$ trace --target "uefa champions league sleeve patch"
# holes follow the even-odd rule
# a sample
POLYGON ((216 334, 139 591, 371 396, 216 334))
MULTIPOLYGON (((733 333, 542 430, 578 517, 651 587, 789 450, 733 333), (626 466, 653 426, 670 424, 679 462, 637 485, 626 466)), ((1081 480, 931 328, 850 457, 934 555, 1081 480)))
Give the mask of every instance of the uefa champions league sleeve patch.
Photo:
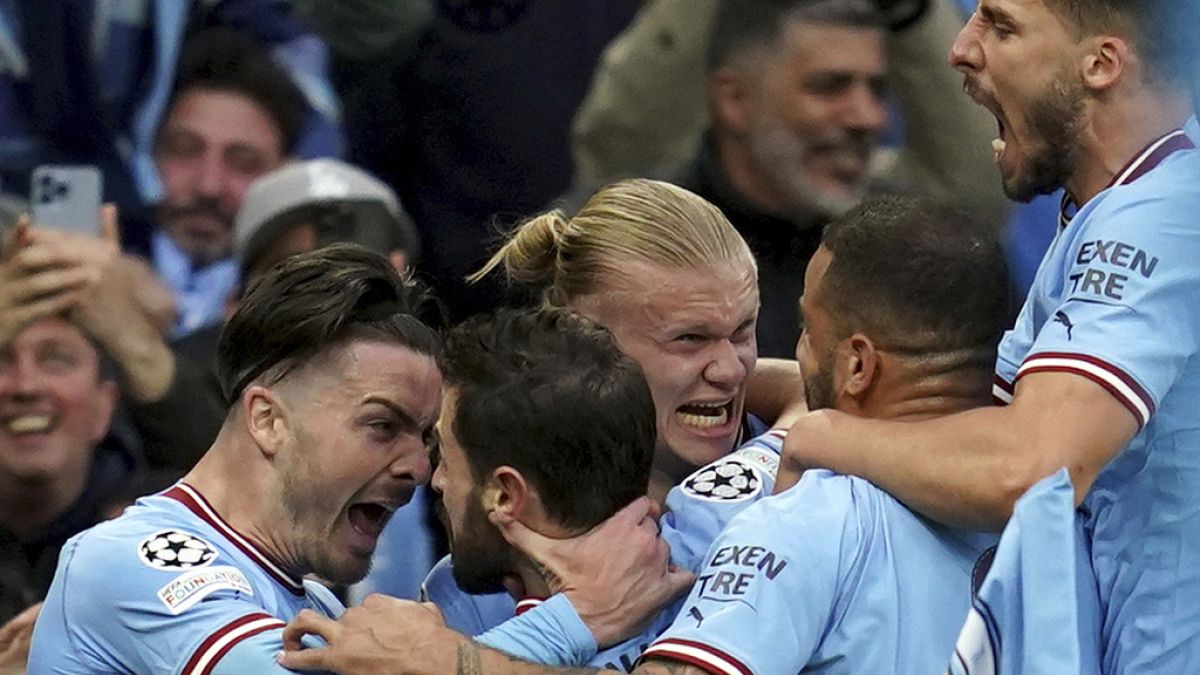
POLYGON ((720 502, 734 502, 746 500, 758 494, 762 484, 756 470, 744 459, 734 456, 728 456, 701 469, 689 476, 682 484, 683 491, 686 495, 706 500, 720 502))
POLYGON ((156 569, 172 571, 193 569, 208 565, 217 558, 218 552, 210 543, 192 534, 173 530, 163 530, 148 537, 139 544, 138 555, 143 563, 156 569))

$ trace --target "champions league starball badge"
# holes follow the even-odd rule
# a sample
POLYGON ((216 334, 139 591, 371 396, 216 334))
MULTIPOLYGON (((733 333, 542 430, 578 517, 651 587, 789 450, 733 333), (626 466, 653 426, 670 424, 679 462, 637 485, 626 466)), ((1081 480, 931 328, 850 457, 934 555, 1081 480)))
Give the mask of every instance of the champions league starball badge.
POLYGON ((218 553, 214 547, 206 541, 194 535, 174 530, 166 530, 157 533, 143 540, 139 546, 138 553, 141 560, 148 566, 164 570, 189 570, 207 565, 217 558, 218 553))
POLYGON ((695 472, 683 482, 682 486, 685 493, 692 496, 707 500, 725 502, 741 501, 757 494, 761 488, 761 481, 755 469, 739 457, 727 457, 695 472))

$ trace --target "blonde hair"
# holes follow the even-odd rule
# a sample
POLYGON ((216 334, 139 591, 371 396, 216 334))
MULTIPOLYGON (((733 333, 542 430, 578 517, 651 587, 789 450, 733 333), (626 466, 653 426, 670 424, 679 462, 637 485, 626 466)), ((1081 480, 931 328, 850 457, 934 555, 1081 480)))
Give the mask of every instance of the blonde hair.
POLYGON ((597 291, 608 276, 620 273, 623 264, 635 260, 672 268, 707 270, 723 263, 755 263, 744 240, 716 207, 690 191, 664 182, 646 179, 632 179, 611 184, 593 195, 575 217, 569 219, 559 210, 536 216, 517 227, 508 240, 481 269, 467 278, 473 284, 502 265, 510 281, 544 287, 544 302, 556 306, 567 306, 573 299, 597 291))

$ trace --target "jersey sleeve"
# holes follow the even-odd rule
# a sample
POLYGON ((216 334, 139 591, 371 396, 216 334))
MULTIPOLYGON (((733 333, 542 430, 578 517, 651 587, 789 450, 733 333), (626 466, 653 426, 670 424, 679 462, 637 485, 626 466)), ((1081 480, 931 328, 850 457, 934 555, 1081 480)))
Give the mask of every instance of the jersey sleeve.
POLYGON ((1060 304, 1047 318, 1018 373, 1018 380, 1031 373, 1051 371, 1067 372, 1086 377, 1106 389, 1134 415, 1140 428, 1148 423, 1160 401, 1179 376, 1188 360, 1197 353, 1200 315, 1195 309, 1200 291, 1200 231, 1194 221, 1200 202, 1191 194, 1190 201, 1149 196, 1138 198, 1139 192, 1108 196, 1089 216, 1086 230, 1073 239, 1064 254, 1065 291, 1060 304))
POLYGON ((717 675, 780 673, 794 675, 816 650, 833 617, 841 586, 853 562, 862 534, 855 513, 855 497, 850 480, 822 471, 808 472, 795 487, 779 495, 763 499, 737 516, 709 549, 699 576, 674 623, 643 655, 643 660, 664 659, 684 662, 717 675))
POLYGON ((88 654, 91 661, 105 664, 113 670, 148 674, 201 675, 254 672, 258 675, 290 672, 277 665, 273 656, 282 648, 283 620, 266 612, 255 597, 264 590, 254 588, 246 575, 234 565, 214 563, 187 570, 156 568, 138 559, 139 538, 112 537, 93 531, 84 536, 60 569, 60 592, 55 595, 72 647, 88 654))
POLYGON ((671 547, 672 561, 679 567, 695 572, 699 570, 710 545, 724 528, 736 515, 761 498, 772 493, 786 431, 771 430, 745 443, 732 453, 698 470, 669 491, 666 502, 667 510, 660 523, 662 537, 671 547))

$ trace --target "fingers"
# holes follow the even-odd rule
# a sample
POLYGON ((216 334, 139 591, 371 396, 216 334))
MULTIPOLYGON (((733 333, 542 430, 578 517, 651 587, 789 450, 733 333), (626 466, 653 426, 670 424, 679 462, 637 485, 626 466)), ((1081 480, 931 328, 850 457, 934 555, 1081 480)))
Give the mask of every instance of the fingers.
POLYGON ((0 261, 6 260, 12 257, 18 251, 29 243, 29 236, 30 218, 28 214, 21 214, 14 225, 6 235, 2 243, 0 243, 0 261))
POLYGON ((117 206, 113 203, 107 203, 101 206, 99 217, 100 225, 100 238, 119 248, 120 243, 119 236, 118 213, 117 206))
POLYGON ((0 648, 19 643, 23 640, 27 642, 32 634, 32 629, 43 603, 38 603, 26 609, 11 619, 7 623, 0 627, 0 648))
POLYGON ((328 648, 317 648, 289 650, 285 643, 285 650, 276 654, 276 662, 281 666, 291 670, 302 671, 325 670, 330 670, 327 657, 328 648))
POLYGON ((78 289, 94 279, 89 270, 78 268, 63 268, 47 270, 11 281, 6 282, 8 296, 12 304, 17 305, 36 299, 59 294, 69 290, 78 289))
POLYGON ((304 635, 317 635, 327 643, 332 641, 339 629, 337 622, 306 608, 294 617, 284 629, 282 637, 285 651, 294 651, 304 649, 301 642, 304 635))

